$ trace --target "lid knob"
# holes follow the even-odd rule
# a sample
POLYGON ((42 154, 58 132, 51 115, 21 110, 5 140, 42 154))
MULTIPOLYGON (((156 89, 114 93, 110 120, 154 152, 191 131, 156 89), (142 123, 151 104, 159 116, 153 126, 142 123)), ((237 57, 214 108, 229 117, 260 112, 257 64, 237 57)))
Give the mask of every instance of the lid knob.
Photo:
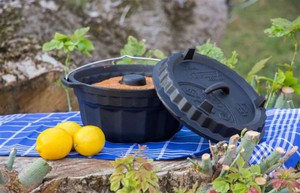
POLYGON ((131 86, 141 86, 146 85, 146 80, 144 76, 143 75, 133 74, 127 74, 122 77, 121 84, 123 84, 131 86))

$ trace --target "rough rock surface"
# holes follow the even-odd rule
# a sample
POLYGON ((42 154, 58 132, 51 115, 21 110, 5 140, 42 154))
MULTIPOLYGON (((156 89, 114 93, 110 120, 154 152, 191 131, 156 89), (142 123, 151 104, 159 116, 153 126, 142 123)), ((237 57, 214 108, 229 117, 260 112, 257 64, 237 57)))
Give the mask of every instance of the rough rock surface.
POLYGON ((119 55, 119 51, 127 40, 128 35, 134 35, 139 39, 146 39, 150 48, 157 48, 163 50, 166 54, 189 47, 201 44, 209 39, 214 42, 219 42, 225 29, 227 18, 227 9, 226 0, 179 0, 149 1, 143 0, 139 1, 119 0, 85 1, 33 0, 24 1, 20 0, 0 1, 0 92, 1 98, 14 95, 13 99, 0 100, 0 114, 24 112, 59 111, 65 111, 66 107, 62 89, 56 88, 46 98, 37 102, 32 93, 36 94, 38 90, 48 91, 50 87, 54 87, 55 81, 62 75, 62 64, 64 57, 61 53, 53 52, 46 54, 41 52, 41 45, 52 38, 55 32, 70 34, 76 29, 85 26, 90 26, 89 38, 94 44, 96 49, 92 52, 93 58, 88 58, 77 53, 72 58, 75 67, 87 62, 119 55), (30 85, 37 76, 43 84, 30 85), (48 101, 57 101, 57 106, 48 105, 48 101), (47 78, 49 72, 57 74, 51 79, 47 78), (27 104, 32 107, 24 110, 23 103, 27 104), (27 91, 23 87, 33 88, 27 91), (7 104, 8 101, 15 104, 7 104))

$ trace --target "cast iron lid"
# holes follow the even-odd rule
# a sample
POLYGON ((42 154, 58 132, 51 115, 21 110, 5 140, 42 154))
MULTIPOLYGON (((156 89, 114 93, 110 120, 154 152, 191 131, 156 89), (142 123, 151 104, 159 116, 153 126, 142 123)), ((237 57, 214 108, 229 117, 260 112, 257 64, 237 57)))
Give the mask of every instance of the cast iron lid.
POLYGON ((189 49, 184 53, 176 53, 158 63, 155 67, 153 73, 154 84, 160 99, 169 111, 182 123, 195 132, 214 141, 219 141, 228 139, 232 135, 239 133, 245 128, 249 130, 254 130, 262 133, 261 136, 263 136, 263 128, 266 116, 264 107, 265 97, 259 96, 251 86, 240 76, 236 72, 219 62, 206 56, 195 53, 195 49, 189 49))

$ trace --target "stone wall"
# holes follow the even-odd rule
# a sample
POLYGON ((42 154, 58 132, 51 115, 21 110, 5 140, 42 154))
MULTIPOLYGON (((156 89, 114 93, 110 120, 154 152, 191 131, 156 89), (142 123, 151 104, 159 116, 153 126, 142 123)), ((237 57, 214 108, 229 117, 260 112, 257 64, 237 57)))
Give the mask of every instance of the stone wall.
MULTIPOLYGON (((173 0, 155 1, 105 0, 98 1, 86 0, 76 1, 70 0, 66 1, 52 0, 16 0, 12 1, 0 1, 0 8, 0 114, 27 112, 39 112, 66 111, 66 101, 63 90, 57 85, 56 81, 62 75, 64 58, 63 54, 54 52, 42 54, 41 45, 52 38, 55 32, 70 34, 76 29, 85 26, 90 26, 89 39, 93 41, 95 48, 90 59, 77 53, 73 58, 73 68, 88 62, 119 55, 119 51, 127 40, 128 35, 132 35, 140 39, 146 39, 148 47, 162 49, 166 54, 200 44, 209 39, 213 42, 220 42, 226 26, 227 18, 227 8, 226 0, 173 0)), ((75 111, 77 108, 76 99, 73 95, 75 111)))

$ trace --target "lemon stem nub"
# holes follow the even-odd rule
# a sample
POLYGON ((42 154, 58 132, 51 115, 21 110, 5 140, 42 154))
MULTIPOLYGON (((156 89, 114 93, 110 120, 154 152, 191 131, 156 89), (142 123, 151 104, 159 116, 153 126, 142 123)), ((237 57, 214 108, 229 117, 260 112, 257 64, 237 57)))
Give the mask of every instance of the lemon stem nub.
POLYGON ((16 148, 12 148, 12 149, 10 153, 6 164, 6 168, 10 171, 12 170, 14 162, 16 156, 17 150, 16 148))
POLYGON ((26 169, 19 173, 18 177, 21 184, 25 187, 29 187, 33 189, 42 183, 44 177, 50 172, 52 168, 51 167, 44 159, 40 158, 39 158, 26 169))

